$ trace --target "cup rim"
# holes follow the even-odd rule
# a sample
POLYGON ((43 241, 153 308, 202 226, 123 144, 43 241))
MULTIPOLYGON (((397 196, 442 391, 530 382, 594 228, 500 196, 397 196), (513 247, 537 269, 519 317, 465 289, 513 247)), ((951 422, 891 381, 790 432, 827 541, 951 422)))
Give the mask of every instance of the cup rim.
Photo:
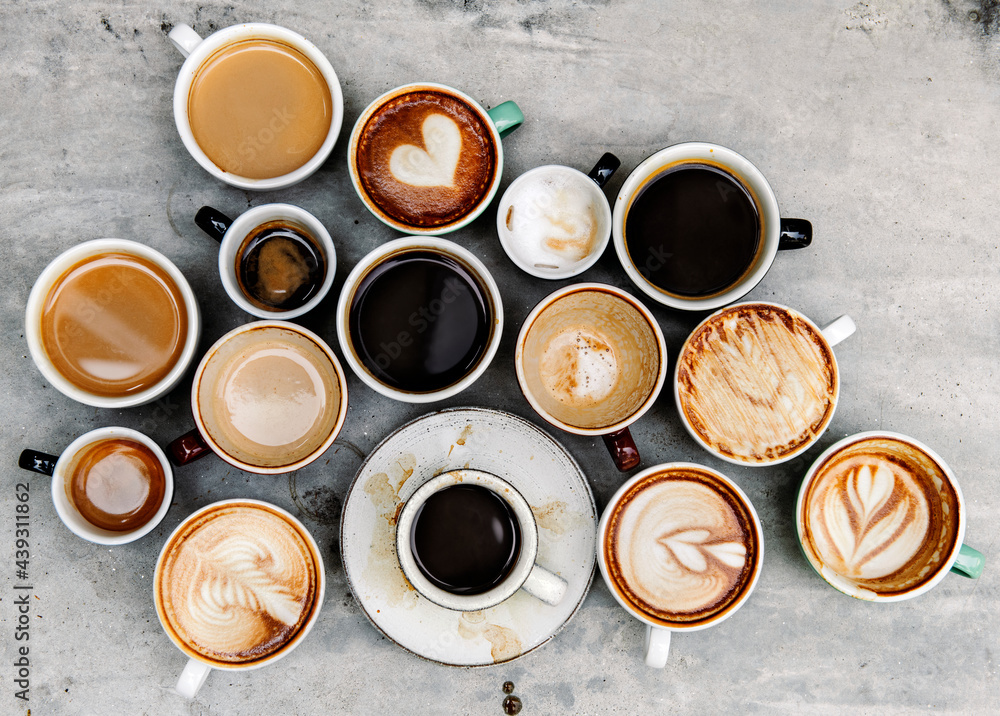
POLYGON ((811 568, 832 587, 842 593, 860 600, 875 602, 895 602, 908 600, 929 591, 945 578, 957 558, 963 544, 967 522, 966 505, 961 489, 951 468, 933 449, 915 438, 896 432, 884 430, 868 430, 846 436, 825 449, 813 462, 802 479, 797 494, 795 509, 795 524, 797 540, 801 551, 811 568), (830 457, 855 443, 872 438, 885 438, 907 444, 926 454, 942 470, 956 496, 959 507, 958 524, 953 547, 947 559, 942 561, 935 575, 907 592, 900 594, 883 595, 863 588, 851 589, 828 578, 822 565, 817 564, 804 545, 802 514, 807 491, 818 471, 830 457))
POLYGON ((668 362, 668 356, 664 337, 656 319, 640 300, 628 292, 608 284, 593 282, 586 282, 568 285, 549 294, 536 305, 524 320, 516 341, 514 355, 515 368, 518 384, 522 394, 538 415, 551 424, 567 432, 579 435, 600 436, 620 431, 634 423, 650 409, 658 398, 665 382, 668 362), (659 369, 656 380, 646 399, 631 415, 611 425, 594 428, 582 428, 565 423, 547 412, 529 390, 523 364, 523 354, 524 346, 532 325, 542 312, 557 301, 570 294, 585 291, 597 291, 613 295, 625 301, 637 309, 651 327, 660 353, 659 369))
POLYGON ((610 241, 613 223, 613 217, 611 207, 602 188, 588 176, 577 168, 556 164, 549 164, 536 167, 521 174, 507 187, 498 203, 496 218, 496 228, 500 243, 509 259, 520 269, 534 277, 551 280, 565 279, 581 274, 593 266, 602 256, 610 241), (564 269, 543 269, 528 263, 518 256, 511 243, 509 233, 505 228, 504 210, 508 197, 512 196, 517 187, 525 183, 535 176, 549 172, 567 172, 586 181, 588 186, 592 186, 595 192, 594 196, 600 196, 602 200, 597 202, 607 227, 601 238, 587 256, 573 265, 564 269))
POLYGON ((326 161, 332 151, 341 130, 344 112, 343 96, 339 79, 330 62, 317 46, 298 33, 287 28, 269 23, 242 23, 217 30, 203 39, 187 57, 178 72, 173 95, 173 110, 176 127, 185 147, 198 164, 216 178, 232 186, 244 189, 260 191, 287 188, 308 178, 326 161), (190 88, 204 61, 228 44, 252 39, 270 39, 292 47, 306 56, 322 74, 330 90, 332 114, 330 128, 320 149, 304 164, 291 172, 275 177, 260 179, 252 179, 224 171, 213 162, 197 143, 191 130, 187 112, 187 104, 190 88))
POLYGON ((89 431, 77 437, 62 451, 56 462, 51 481, 51 490, 54 507, 63 524, 77 536, 92 543, 111 546, 126 544, 140 539, 157 527, 169 510, 174 492, 173 472, 164 451, 150 438, 141 432, 126 427, 108 426, 89 431), (86 520, 66 495, 66 471, 80 451, 87 446, 112 437, 129 439, 143 444, 153 452, 160 464, 164 475, 164 494, 160 505, 152 517, 144 524, 132 530, 121 532, 102 529, 86 520))
POLYGON ((700 141, 689 141, 670 145, 651 154, 629 173, 618 192, 613 211, 612 235, 615 249, 621 264, 632 283, 649 297, 662 304, 675 309, 698 312, 717 309, 742 298, 761 282, 772 264, 777 251, 780 234, 780 215, 775 194, 761 171, 742 154, 721 145, 700 141), (766 227, 759 238, 764 244, 763 251, 756 267, 723 292, 703 298, 685 298, 669 294, 645 279, 631 261, 624 241, 624 222, 631 204, 642 186, 670 164, 687 160, 695 161, 701 158, 696 152, 720 155, 722 163, 743 182, 758 204, 766 227))
POLYGON ((174 263, 160 252, 144 244, 126 239, 103 238, 85 241, 62 252, 48 263, 34 283, 26 303, 25 320, 25 336, 33 362, 46 380, 62 394, 85 405, 103 408, 121 408, 142 405, 158 399, 174 388, 181 379, 193 360, 201 332, 200 312, 197 301, 189 283, 174 263), (86 258, 112 252, 126 253, 148 260, 163 270, 174 282, 183 299, 187 317, 187 332, 182 351, 173 368, 157 383, 139 392, 123 396, 103 396, 92 394, 77 387, 59 373, 45 351, 41 339, 41 308, 55 282, 71 267, 86 258))
POLYGON ((215 454, 233 466, 248 472, 259 474, 284 474, 304 467, 319 458, 333 444, 340 432, 346 419, 348 404, 348 392, 345 374, 338 359, 328 344, 317 334, 299 325, 285 321, 273 320, 265 321, 261 320, 244 324, 231 330, 217 340, 204 354, 195 372, 191 390, 191 408, 196 427, 201 437, 215 454), (335 421, 328 435, 316 449, 304 457, 287 465, 269 466, 260 466, 244 462, 230 455, 217 444, 206 427, 201 413, 198 398, 200 384, 205 370, 211 358, 230 340, 243 333, 266 328, 273 328, 298 333, 312 342, 327 356, 333 368, 341 394, 340 407, 335 421))
POLYGON ((333 284, 336 271, 336 252, 331 235, 319 219, 308 211, 296 205, 285 203, 270 203, 251 208, 239 215, 231 224, 220 243, 218 263, 220 277, 225 291, 237 306, 244 311, 262 319, 286 320, 299 317, 317 307, 327 295, 333 284), (250 232, 262 224, 277 220, 289 220, 303 225, 318 242, 325 255, 326 263, 326 274, 317 294, 304 304, 294 309, 269 311, 255 306, 247 300, 237 282, 235 264, 236 256, 243 241, 250 232))
POLYGON ((472 385, 488 368, 497 352, 502 338, 504 323, 504 314, 501 294, 498 285, 483 262, 469 250, 447 239, 434 236, 409 236, 387 241, 369 252, 355 265, 343 284, 337 305, 336 322, 337 337, 346 361, 351 369, 368 387, 389 398, 410 403, 427 403, 439 401, 457 394, 472 385), (473 369, 461 379, 450 385, 435 391, 414 392, 393 388, 376 379, 363 365, 354 348, 349 329, 349 315, 353 296, 362 279, 385 259, 393 255, 423 250, 436 251, 458 259, 471 270, 482 282, 493 308, 493 331, 485 351, 473 369))
POLYGON ((702 320, 689 334, 678 352, 673 373, 673 389, 675 405, 683 425, 690 436, 704 449, 712 455, 728 463, 745 467, 767 467, 777 465, 792 460, 811 448, 825 433, 832 422, 839 404, 840 384, 839 368, 834 350, 818 325, 800 311, 783 304, 767 301, 746 301, 725 306, 715 311, 702 320), (836 383, 836 387, 829 416, 821 431, 793 451, 774 460, 759 462, 744 461, 724 454, 709 446, 693 427, 681 405, 678 376, 682 358, 689 346, 691 338, 697 334, 705 324, 724 312, 750 305, 761 305, 778 308, 794 314, 812 328, 826 346, 830 356, 836 383))
POLYGON ((420 595, 439 606, 456 611, 476 611, 496 606, 512 596, 523 586, 536 563, 538 546, 537 524, 528 502, 513 485, 498 475, 473 468, 461 468, 444 472, 431 478, 421 485, 404 503, 397 520, 395 542, 398 562, 406 579, 420 595), (518 521, 521 535, 521 549, 514 565, 500 584, 485 592, 473 595, 453 594, 437 587, 421 573, 411 552, 409 532, 418 509, 434 494, 450 486, 469 483, 480 485, 496 494, 510 506, 518 521), (501 494, 498 489, 504 490, 506 494, 501 494))
POLYGON ((502 178, 504 162, 502 141, 499 132, 488 112, 475 100, 467 94, 453 87, 444 84, 431 82, 410 82, 384 92, 366 106, 354 124, 349 140, 347 155, 349 175, 355 191, 367 210, 385 225, 408 235, 434 237, 440 234, 450 233, 466 226, 479 217, 491 203, 499 188, 502 178), (479 203, 465 216, 451 223, 433 227, 415 227, 396 220, 384 214, 367 196, 361 184, 355 160, 359 138, 364 127, 374 112, 389 100, 396 96, 423 89, 435 90, 453 94, 477 112, 490 134, 496 148, 496 171, 490 188, 479 203))
POLYGON ((184 518, 165 540, 158 555, 154 570, 153 589, 154 605, 162 630, 174 645, 187 657, 207 665, 214 669, 233 671, 251 670, 263 667, 283 658, 293 651, 306 637, 316 623, 324 601, 326 584, 325 564, 319 547, 311 533, 300 520, 283 508, 263 500, 251 498, 230 498, 205 505, 184 518), (313 602, 313 611, 309 618, 289 641, 276 652, 256 661, 240 663, 225 663, 212 660, 184 646, 166 626, 160 598, 158 586, 163 562, 166 551, 177 534, 191 522, 206 512, 231 504, 248 504, 261 507, 275 512, 290 522, 307 543, 315 560, 317 579, 317 587, 313 602))
POLYGON ((677 632, 688 632, 699 631, 716 625, 727 619, 737 612, 749 598, 758 583, 762 570, 765 546, 763 530, 756 510, 746 493, 731 479, 715 469, 695 463, 684 461, 676 461, 652 466, 641 471, 623 483, 608 501, 598 525, 596 546, 598 566, 607 588, 617 603, 621 606, 632 616, 650 627, 677 632), (707 472, 717 479, 721 479, 742 501, 749 513, 755 530, 758 546, 753 577, 743 592, 726 611, 709 621, 692 625, 675 624, 667 625, 649 618, 625 602, 611 582, 604 554, 604 542, 609 522, 615 506, 624 494, 639 482, 652 475, 679 469, 692 469, 707 472))

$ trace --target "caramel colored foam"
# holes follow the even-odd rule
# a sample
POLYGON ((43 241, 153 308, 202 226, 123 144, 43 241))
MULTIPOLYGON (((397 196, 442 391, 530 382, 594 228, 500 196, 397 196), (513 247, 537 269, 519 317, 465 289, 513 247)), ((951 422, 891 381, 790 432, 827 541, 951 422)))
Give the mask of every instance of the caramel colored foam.
POLYGON ((603 547, 606 565, 617 592, 631 606, 651 619, 667 625, 693 626, 720 618, 739 600, 753 580, 759 549, 750 514, 739 498, 724 484, 709 473, 689 468, 675 468, 649 476, 636 484, 613 506, 603 547))
POLYGON ((178 532, 164 550, 156 576, 155 592, 158 611, 166 629, 188 650, 207 659, 225 663, 247 663, 273 655, 293 639, 318 606, 314 603, 319 583, 317 561, 306 538, 286 518, 268 508, 251 504, 228 504, 202 514, 178 532))
POLYGON ((329 133, 333 112, 330 88, 321 72, 305 55, 290 46, 272 40, 254 39, 231 44, 219 50, 203 63, 192 83, 188 99, 188 118, 195 140, 212 162, 225 172, 252 179, 267 179, 285 175, 304 165, 319 151, 329 133))
POLYGON ((881 595, 901 594, 918 587, 939 572, 955 547, 959 520, 958 497, 941 467, 928 455, 914 446, 892 438, 868 438, 848 445, 825 460, 811 480, 802 506, 803 546, 813 563, 833 572, 852 586, 881 595))
POLYGON ((838 392, 838 380, 835 359, 825 339, 797 313, 769 304, 747 304, 734 307, 711 318, 689 337, 678 360, 677 378, 681 409, 693 429, 710 448, 738 461, 761 464, 780 459, 811 443, 825 428, 833 414, 838 392))
POLYGON ((133 254, 113 252, 89 257, 70 267, 50 288, 41 311, 41 342, 46 355, 60 374, 79 389, 97 396, 123 397, 151 388, 166 377, 180 358, 187 337, 188 318, 182 294, 170 276, 156 264, 133 254))
POLYGON ((496 174, 497 152, 491 132, 478 112, 456 96, 437 90, 418 90, 395 96, 374 111, 360 133, 354 159, 363 191, 382 213, 392 220, 414 227, 439 227, 459 221, 475 209, 489 192, 496 174))

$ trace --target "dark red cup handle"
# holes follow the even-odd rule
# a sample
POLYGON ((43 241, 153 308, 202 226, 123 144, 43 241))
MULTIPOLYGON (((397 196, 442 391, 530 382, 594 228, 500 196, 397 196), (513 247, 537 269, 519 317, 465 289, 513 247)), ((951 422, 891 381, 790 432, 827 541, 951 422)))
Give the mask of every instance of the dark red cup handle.
POLYGON ((606 446, 619 471, 626 472, 638 466, 640 461, 640 455, 627 426, 621 430, 602 436, 606 446))
POLYGON ((211 449, 205 441, 198 430, 194 429, 171 442, 166 449, 171 462, 177 466, 182 466, 199 459, 210 453, 211 449))

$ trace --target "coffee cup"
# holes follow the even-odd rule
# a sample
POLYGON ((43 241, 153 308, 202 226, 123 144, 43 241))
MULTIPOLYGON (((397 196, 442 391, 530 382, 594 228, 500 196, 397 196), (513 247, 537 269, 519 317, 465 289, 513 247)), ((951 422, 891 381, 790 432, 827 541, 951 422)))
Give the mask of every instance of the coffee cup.
POLYGON ((32 450, 21 451, 18 467, 52 477, 51 488, 53 503, 60 519, 72 532, 83 539, 102 545, 117 545, 129 543, 146 535, 160 523, 170 507, 174 487, 172 471, 165 454, 150 438, 134 430, 120 427, 106 427, 90 431, 78 437, 58 456, 32 450))
POLYGON ((813 228, 807 220, 781 218, 775 195, 762 173, 747 159, 731 149, 704 142, 686 142, 662 149, 641 162, 624 181, 614 206, 613 234, 615 249, 628 276, 639 289, 658 302, 676 309, 695 311, 713 310, 742 298, 761 281, 771 265, 778 250, 807 247, 811 242, 813 228))
POLYGON ((966 506, 954 473, 937 453, 912 437, 885 431, 862 432, 842 439, 824 451, 807 471, 797 495, 795 519, 799 543, 810 566, 834 588, 854 598, 878 602, 891 602, 913 598, 935 587, 950 572, 977 579, 983 571, 984 555, 963 543, 967 519, 966 506))
POLYGON ((72 247, 51 261, 34 283, 26 304, 25 335, 32 359, 46 380, 64 395, 87 405, 105 408, 120 408, 146 404, 163 396, 178 383, 192 361, 199 340, 201 325, 199 307, 190 286, 178 268, 160 252, 134 241, 108 238, 88 241, 72 247))
POLYGON ((567 166, 549 165, 538 167, 521 175, 511 183, 500 200, 497 215, 497 231, 502 246, 513 263, 532 276, 548 279, 562 279, 578 275, 593 266, 603 253, 611 235, 612 216, 610 206, 602 190, 621 162, 612 154, 606 152, 588 174, 567 166))
POLYGON ((169 39, 186 58, 175 84, 173 99, 174 118, 180 137, 192 157, 215 178, 242 189, 271 190, 289 187, 311 176, 327 159, 340 132, 343 116, 343 100, 339 80, 328 60, 315 45, 291 30, 270 24, 248 23, 224 28, 203 39, 191 27, 179 23, 168 34, 169 39))
POLYGON ((650 667, 663 668, 666 664, 672 632, 693 632, 714 626, 733 615, 749 598, 760 575, 764 549, 762 529, 754 507, 740 488, 731 480, 715 470, 695 464, 678 462, 653 466, 637 474, 622 485, 608 503, 598 527, 597 552, 599 569, 611 594, 628 613, 645 624, 644 661, 650 667))
POLYGON ((448 240, 435 237, 411 237, 386 242, 361 259, 348 276, 341 291, 336 316, 337 335, 347 363, 363 382, 382 395, 405 402, 426 403, 451 397, 473 384, 485 371, 499 348, 503 327, 503 307, 499 288, 484 264, 470 251, 448 240))
POLYGON ((234 221, 213 207, 202 207, 196 214, 195 223, 210 236, 220 242, 219 273, 226 292, 241 309, 259 318, 279 318, 285 320, 298 317, 313 309, 323 300, 333 283, 336 267, 336 252, 330 234, 317 218, 300 207, 288 204, 266 204, 247 210, 234 221))
POLYGON ((521 589, 550 605, 559 605, 567 589, 567 581, 537 564, 538 531, 533 512, 524 498, 510 483, 495 475, 478 470, 460 469, 443 473, 427 481, 408 499, 400 511, 396 527, 396 552, 404 575, 417 592, 439 606, 458 611, 476 611, 492 607, 505 601, 521 589))
POLYGON ((515 366, 519 387, 532 408, 549 423, 569 433, 602 437, 619 470, 626 471, 639 465, 640 456, 628 428, 652 407, 662 388, 666 376, 667 356, 663 335, 654 317, 643 304, 627 292, 605 284, 581 283, 559 289, 542 300, 524 320, 515 348, 515 366))
POLYGON ((325 596, 325 570, 320 550, 306 527, 288 512, 272 504, 252 499, 235 499, 214 503, 195 512, 177 527, 161 549, 154 575, 154 603, 162 628, 176 647, 189 659, 175 687, 182 696, 193 699, 212 670, 245 671, 261 668, 289 655, 302 642, 316 622, 325 596))
POLYGON ((696 442, 718 458, 738 465, 761 466, 778 464, 798 456, 813 445, 830 425, 839 399, 839 370, 832 348, 855 332, 856 326, 850 316, 842 316, 822 329, 798 311, 775 303, 752 302, 734 305, 713 313, 695 328, 680 351, 674 373, 674 397, 683 425, 696 442))
POLYGON ((206 352, 195 373, 191 395, 192 411, 196 428, 173 441, 167 451, 175 465, 185 465, 212 452, 239 469, 260 474, 288 473, 310 464, 330 447, 342 428, 347 412, 347 384, 340 363, 328 345, 316 334, 298 325, 280 321, 257 321, 238 327, 222 337, 206 352))
POLYGON ((489 205, 500 184, 503 167, 502 139, 524 122, 523 114, 514 102, 506 101, 487 111, 468 95, 450 87, 434 83, 414 83, 395 88, 377 98, 362 112, 353 129, 348 149, 348 163, 351 179, 357 194, 370 212, 385 224, 404 233, 435 235, 451 232, 468 225, 489 205))

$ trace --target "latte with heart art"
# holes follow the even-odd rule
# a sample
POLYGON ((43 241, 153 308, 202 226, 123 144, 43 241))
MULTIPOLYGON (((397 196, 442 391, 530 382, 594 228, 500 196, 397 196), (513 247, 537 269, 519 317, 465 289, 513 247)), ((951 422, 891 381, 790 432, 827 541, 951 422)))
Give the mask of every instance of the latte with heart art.
POLYGON ((353 160, 360 186, 378 214, 390 221, 416 228, 445 227, 461 220, 475 210, 489 194, 495 179, 498 165, 497 148, 487 118, 460 97, 436 87, 423 89, 410 87, 386 100, 371 112, 358 136, 353 160))

